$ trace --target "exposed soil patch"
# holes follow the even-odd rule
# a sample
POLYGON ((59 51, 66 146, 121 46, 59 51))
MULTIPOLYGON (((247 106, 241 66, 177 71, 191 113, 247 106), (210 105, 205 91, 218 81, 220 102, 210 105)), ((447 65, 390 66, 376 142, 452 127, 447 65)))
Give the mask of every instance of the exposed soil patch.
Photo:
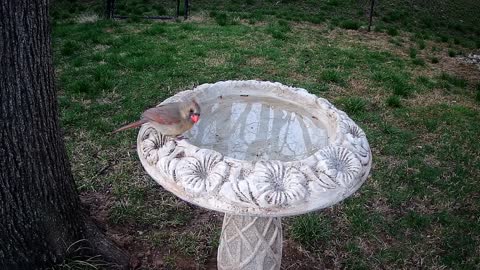
POLYGON ((443 57, 439 62, 441 70, 446 72, 451 73, 466 79, 470 82, 474 83, 476 82, 480 82, 480 69, 475 65, 470 63, 466 63, 462 58, 450 57, 443 57))
POLYGON ((255 57, 250 57, 247 61, 248 65, 257 66, 261 66, 265 64, 266 63, 266 59, 262 57, 258 57, 254 56, 255 57))
POLYGON ((300 246, 296 243, 290 240, 286 240, 283 244, 283 248, 282 253, 283 251, 282 264, 282 269, 295 270, 306 270, 321 269, 325 269, 325 265, 323 263, 319 263, 313 256, 309 254, 309 252, 305 250, 300 246))
POLYGON ((75 22, 82 24, 87 23, 93 23, 99 20, 99 16, 97 14, 93 13, 83 13, 85 14, 80 14, 79 16, 75 18, 75 22))
MULTIPOLYGON (((170 246, 174 246, 175 236, 180 236, 190 232, 201 232, 205 231, 205 227, 212 227, 212 224, 221 225, 221 216, 214 212, 191 206, 194 217, 189 223, 184 226, 176 227, 167 227, 160 229, 135 223, 119 224, 113 224, 109 219, 109 214, 115 202, 115 198, 108 193, 94 192, 84 192, 80 197, 83 204, 88 206, 91 215, 99 226, 106 234, 110 238, 119 246, 127 251, 131 255, 131 269, 198 269, 199 265, 206 265, 207 269, 216 269, 216 249, 208 248, 213 252, 203 261, 199 261, 195 254, 183 254, 183 251, 170 246), (157 233, 163 235, 174 236, 169 239, 163 239, 155 236, 157 233)), ((209 231, 204 234, 208 237, 211 237, 205 234, 213 234, 209 231)), ((201 246, 193 248, 207 248, 201 246)))

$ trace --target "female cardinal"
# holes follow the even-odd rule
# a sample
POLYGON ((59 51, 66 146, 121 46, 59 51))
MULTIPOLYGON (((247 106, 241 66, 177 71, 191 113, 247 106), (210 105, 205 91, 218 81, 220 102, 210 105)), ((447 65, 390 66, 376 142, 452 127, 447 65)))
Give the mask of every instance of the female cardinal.
POLYGON ((171 136, 179 136, 188 130, 192 128, 195 123, 199 121, 200 113, 200 108, 198 104, 195 100, 190 100, 192 101, 167 103, 146 110, 142 115, 140 120, 124 126, 114 131, 114 133, 128 129, 138 127, 148 122, 154 126, 158 131, 164 135, 171 136))

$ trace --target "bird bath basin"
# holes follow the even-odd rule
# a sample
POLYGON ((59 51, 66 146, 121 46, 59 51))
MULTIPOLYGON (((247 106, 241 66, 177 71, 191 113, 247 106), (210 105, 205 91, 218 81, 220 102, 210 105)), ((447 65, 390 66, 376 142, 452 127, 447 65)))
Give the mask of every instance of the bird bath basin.
POLYGON ((201 85, 192 90, 182 92, 164 101, 165 103, 195 98, 202 108, 201 121, 185 134, 186 140, 174 141, 159 134, 153 126, 145 123, 140 130, 137 141, 138 154, 145 169, 160 185, 182 199, 209 209, 225 213, 224 222, 218 254, 218 269, 280 269, 282 242, 281 217, 301 214, 330 206, 346 198, 356 191, 367 178, 371 165, 371 152, 364 132, 343 112, 337 109, 325 99, 319 98, 303 89, 290 87, 277 83, 254 81, 227 81, 201 85))

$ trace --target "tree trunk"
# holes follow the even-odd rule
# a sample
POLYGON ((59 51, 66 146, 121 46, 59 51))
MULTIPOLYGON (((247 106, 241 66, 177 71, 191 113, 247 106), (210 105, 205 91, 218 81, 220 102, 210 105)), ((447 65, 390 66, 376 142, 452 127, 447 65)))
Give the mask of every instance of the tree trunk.
MULTIPOLYGON (((111 246, 96 230, 80 208, 80 203, 69 164, 59 124, 52 60, 50 29, 48 19, 48 0, 1 0, 0 5, 0 175, 0 269, 36 269, 48 267, 63 261, 70 246, 75 243, 90 243, 95 253, 101 252, 107 247, 120 254, 119 250, 111 246)), ((124 264, 127 257, 122 254, 124 259, 119 264, 124 264)))

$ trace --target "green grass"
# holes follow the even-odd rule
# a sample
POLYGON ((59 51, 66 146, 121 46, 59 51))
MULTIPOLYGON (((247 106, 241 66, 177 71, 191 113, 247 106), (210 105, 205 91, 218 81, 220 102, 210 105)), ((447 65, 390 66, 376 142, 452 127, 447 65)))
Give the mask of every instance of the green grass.
POLYGON ((229 15, 225 13, 221 12, 212 11, 211 13, 210 11, 210 17, 214 18, 218 25, 223 26, 236 24, 236 23, 233 18, 229 15))
POLYGON ((290 222, 290 226, 289 233, 293 239, 299 242, 303 245, 309 248, 313 249, 318 247, 321 243, 328 239, 332 237, 332 229, 330 224, 331 220, 327 218, 322 218, 322 215, 315 213, 310 213, 295 218, 290 222))
POLYGON ((455 50, 451 49, 449 49, 448 52, 448 56, 453 57, 454 57, 458 54, 457 53, 455 50))
POLYGON ((421 40, 417 41, 418 48, 421 50, 425 49, 426 48, 426 44, 424 40, 421 40))
POLYGON ((174 236, 173 245, 174 249, 175 249, 180 252, 184 255, 189 256, 195 256, 198 252, 197 248, 197 244, 199 241, 199 236, 192 232, 188 232, 190 233, 185 233, 178 236, 174 236))
POLYGON ((433 79, 426 76, 419 76, 416 78, 416 82, 427 89, 434 89, 432 88, 436 87, 436 83, 433 79))
POLYGON ((387 30, 387 34, 391 36, 397 36, 399 33, 397 28, 393 27, 388 27, 387 30))
POLYGON ((288 22, 284 20, 280 20, 277 22, 269 24, 266 30, 273 38, 283 40, 287 39, 287 33, 291 31, 291 28, 288 22))
POLYGON ((321 79, 327 82, 341 84, 343 84, 344 86, 345 82, 344 75, 339 71, 337 70, 330 69, 322 71, 321 75, 321 79))
POLYGON ((365 99, 357 97, 351 97, 343 99, 339 100, 339 101, 343 106, 343 110, 349 114, 350 115, 358 115, 362 113, 366 110, 367 105, 367 101, 365 99))
POLYGON ((396 95, 393 95, 387 98, 386 103, 389 107, 397 108, 401 107, 401 101, 400 97, 396 95))
POLYGON ((345 29, 356 30, 360 28, 360 23, 358 21, 350 20, 345 20, 340 23, 340 27, 345 29))
POLYGON ((166 29, 164 25, 160 23, 155 23, 157 24, 153 24, 144 31, 145 34, 155 36, 162 35, 166 33, 166 29))
MULTIPOLYGON (((410 31, 422 39, 437 39, 443 42, 451 41, 456 44, 473 48, 478 47, 479 42, 478 37, 479 33, 478 26, 479 20, 476 14, 480 7, 480 2, 473 0, 461 0, 454 2, 443 0, 435 0, 431 2, 409 2, 398 0, 394 0, 378 5, 375 10, 374 25, 375 30, 384 31, 393 36, 399 35, 399 31, 410 31)), ((314 23, 329 23, 350 29, 356 29, 367 24, 367 11, 370 3, 352 0, 340 1, 336 0, 308 1, 282 1, 277 3, 271 0, 265 1, 244 1, 198 0, 190 7, 193 14, 203 11, 210 12, 216 12, 219 16, 220 23, 228 24, 232 16, 249 20, 251 24, 260 21, 268 21, 270 17, 292 21, 304 21, 314 23)), ((143 0, 126 0, 116 2, 116 14, 131 16, 166 15, 175 15, 175 2, 143 0)), ((55 19, 67 19, 75 16, 80 13, 94 10, 99 14, 103 13, 103 2, 89 2, 58 0, 51 12, 55 19)), ((183 1, 179 11, 183 15, 183 1)))
POLYGON ((70 56, 79 51, 80 48, 78 44, 74 42, 70 42, 66 41, 61 50, 61 54, 64 56, 70 56))
POLYGON ((412 60, 412 64, 416 65, 417 66, 425 66, 426 64, 424 60, 420 58, 415 58, 413 59, 412 60))
POLYGON ((114 268, 115 264, 111 262, 106 262, 101 256, 89 254, 89 252, 85 245, 88 240, 82 239, 75 242, 68 246, 66 252, 65 257, 62 262, 50 268, 46 268, 49 270, 92 270, 114 268))
POLYGON ((439 78, 445 82, 453 86, 461 88, 466 88, 468 84, 466 80, 463 78, 453 75, 443 72, 440 76, 439 78))
POLYGON ((397 71, 394 69, 389 69, 385 70, 379 70, 373 74, 373 80, 379 82, 379 84, 385 88, 389 91, 393 92, 393 94, 404 97, 407 97, 413 94, 416 89, 415 85, 411 81, 410 74, 402 71, 397 71))
POLYGON ((417 51, 416 49, 412 47, 412 48, 409 49, 409 54, 410 58, 415 59, 417 56, 417 51))
MULTIPOLYGON (((327 99, 354 119, 366 132, 374 157, 372 174, 354 196, 331 208, 306 215, 285 219, 285 237, 289 249, 302 250, 313 262, 326 268, 384 269, 406 269, 417 266, 420 257, 425 268, 446 269, 476 269, 479 265, 480 228, 478 224, 480 163, 479 125, 480 81, 473 76, 464 77, 451 66, 446 71, 438 62, 443 60, 449 44, 439 42, 459 40, 450 50, 461 51, 464 42, 470 40, 471 19, 466 12, 464 25, 449 24, 453 19, 434 16, 417 16, 425 11, 414 9, 415 17, 401 5, 393 9, 393 2, 380 6, 374 27, 382 24, 385 32, 392 28, 394 38, 377 32, 375 38, 360 39, 365 23, 363 15, 358 14, 358 1, 283 1, 277 5, 268 1, 198 1, 191 7, 195 20, 184 22, 126 21, 79 23, 71 19, 83 11, 79 2, 56 11, 53 27, 53 41, 60 115, 75 178, 82 194, 103 196, 101 214, 107 227, 133 239, 140 246, 152 247, 168 268, 194 267, 205 268, 215 255, 221 224, 221 216, 185 203, 158 186, 144 171, 139 162, 134 148, 136 131, 127 131, 111 137, 110 132, 121 125, 138 119, 142 111, 181 91, 199 84, 234 79, 254 79, 276 81, 300 87, 327 99), (358 31, 342 30, 348 20, 358 22, 358 31)), ((125 6, 131 13, 152 14, 169 9, 148 1, 142 5, 132 1, 125 6), (141 7, 151 5, 151 9, 141 7)), ((286 253, 289 262, 298 263, 299 258, 293 253, 286 253)))

